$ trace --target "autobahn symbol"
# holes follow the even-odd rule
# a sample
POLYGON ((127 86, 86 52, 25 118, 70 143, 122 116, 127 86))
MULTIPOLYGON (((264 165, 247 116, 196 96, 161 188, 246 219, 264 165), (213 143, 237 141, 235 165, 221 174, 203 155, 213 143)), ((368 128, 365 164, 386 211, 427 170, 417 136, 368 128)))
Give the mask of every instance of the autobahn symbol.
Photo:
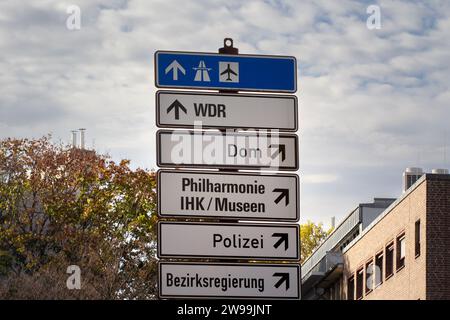
POLYGON ((256 299, 300 299, 301 285, 300 268, 298 264, 220 263, 169 262, 159 262, 158 266, 159 274, 159 282, 158 289, 160 298, 188 298, 231 299, 235 298, 256 299))
POLYGON ((298 127, 298 108, 297 97, 290 95, 279 95, 209 93, 201 92, 167 91, 162 90, 156 93, 156 123, 158 127, 168 127, 191 128, 201 123, 202 128, 231 128, 254 129, 273 129, 281 131, 296 131, 298 127))
POLYGON ((223 168, 243 168, 281 170, 289 170, 294 171, 298 170, 298 137, 292 134, 252 133, 222 133, 206 131, 202 132, 186 131, 158 130, 157 135, 157 166, 162 167, 200 167, 223 168))
POLYGON ((158 226, 158 258, 212 258, 265 260, 284 260, 299 261, 299 226, 295 224, 258 224, 242 223, 238 224, 228 223, 200 223, 159 221, 158 226))
POLYGON ((158 213, 159 217, 212 218, 252 220, 299 221, 299 179, 297 175, 291 174, 234 173, 207 171, 171 170, 159 170, 157 174, 158 188, 158 213))
POLYGON ((199 63, 198 67, 195 67, 192 69, 196 70, 194 81, 201 81, 210 82, 209 72, 211 69, 212 68, 207 68, 204 61, 202 59, 199 63))
POLYGON ((174 88, 183 88, 250 91, 279 92, 285 92, 294 93, 297 89, 297 65, 295 57, 258 55, 230 55, 213 53, 158 51, 155 54, 155 83, 157 87, 174 88))

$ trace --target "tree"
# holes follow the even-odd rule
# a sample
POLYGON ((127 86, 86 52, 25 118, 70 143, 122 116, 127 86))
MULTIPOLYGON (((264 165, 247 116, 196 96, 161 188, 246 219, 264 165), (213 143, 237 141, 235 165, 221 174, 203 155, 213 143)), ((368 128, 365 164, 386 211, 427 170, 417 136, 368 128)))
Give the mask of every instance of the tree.
POLYGON ((316 224, 309 220, 305 224, 301 224, 300 229, 300 235, 301 257, 301 264, 312 254, 314 250, 320 246, 320 245, 332 231, 332 228, 327 231, 323 228, 323 223, 316 224))
POLYGON ((8 139, 0 141, 0 299, 32 298, 41 299, 147 299, 156 297, 156 249, 155 228, 156 186, 155 173, 140 169, 132 171, 127 160, 116 163, 108 158, 93 151, 52 144, 49 136, 34 140, 22 139, 8 139), (66 272, 69 265, 80 266, 82 290, 67 290, 66 281, 69 276, 66 272))

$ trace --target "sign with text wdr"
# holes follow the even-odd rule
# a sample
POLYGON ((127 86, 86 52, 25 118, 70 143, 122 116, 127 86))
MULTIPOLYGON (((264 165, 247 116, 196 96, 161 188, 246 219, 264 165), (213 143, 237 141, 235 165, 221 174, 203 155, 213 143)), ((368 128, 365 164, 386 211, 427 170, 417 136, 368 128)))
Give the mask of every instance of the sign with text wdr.
POLYGON ((156 51, 155 56, 155 78, 157 87, 176 88, 184 88, 251 91, 282 92, 294 93, 297 89, 297 66, 295 57, 256 55, 230 55, 211 53, 156 51))
POLYGON ((158 127, 172 127, 191 128, 200 124, 204 128, 230 128, 253 129, 276 129, 282 131, 296 131, 298 114, 297 107, 297 97, 293 95, 230 94, 220 93, 171 91, 158 91, 156 95, 156 121, 158 127))
POLYGON ((256 220, 291 221, 299 221, 299 180, 297 175, 285 174, 230 173, 222 172, 200 171, 160 170, 158 174, 158 213, 160 217, 210 218, 256 220))
POLYGON ((265 264, 243 263, 238 264, 228 263, 204 263, 182 262, 159 262, 159 282, 158 289, 160 298, 218 298, 275 299, 300 299, 300 267, 296 264, 265 264))

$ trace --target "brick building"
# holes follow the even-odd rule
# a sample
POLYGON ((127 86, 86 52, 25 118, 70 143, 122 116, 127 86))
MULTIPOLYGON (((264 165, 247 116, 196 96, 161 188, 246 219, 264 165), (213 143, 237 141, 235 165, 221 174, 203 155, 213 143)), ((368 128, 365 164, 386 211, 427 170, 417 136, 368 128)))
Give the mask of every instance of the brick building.
POLYGON ((400 199, 375 199, 374 204, 362 204, 350 214, 344 220, 315 252, 302 264, 302 299, 414 299, 450 299, 450 174, 420 174, 408 184, 400 199))

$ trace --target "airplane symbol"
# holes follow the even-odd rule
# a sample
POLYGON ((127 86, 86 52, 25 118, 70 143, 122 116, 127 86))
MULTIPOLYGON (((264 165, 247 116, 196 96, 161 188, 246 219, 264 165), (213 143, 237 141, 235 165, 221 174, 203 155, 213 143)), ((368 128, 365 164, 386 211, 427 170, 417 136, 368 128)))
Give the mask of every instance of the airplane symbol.
POLYGON ((200 81, 209 82, 210 80, 210 78, 208 72, 209 70, 210 72, 211 68, 207 68, 204 61, 202 59, 199 63, 198 67, 195 67, 192 69, 196 70, 196 74, 194 80, 195 81, 200 81))
POLYGON ((219 61, 219 81, 221 82, 225 82, 238 83, 239 81, 239 64, 236 62, 227 62, 219 61))
POLYGON ((226 81, 232 81, 234 80, 230 78, 230 75, 233 74, 233 75, 237 76, 237 73, 232 70, 229 63, 227 65, 227 69, 220 73, 220 75, 228 74, 227 75, 227 77, 226 81))

